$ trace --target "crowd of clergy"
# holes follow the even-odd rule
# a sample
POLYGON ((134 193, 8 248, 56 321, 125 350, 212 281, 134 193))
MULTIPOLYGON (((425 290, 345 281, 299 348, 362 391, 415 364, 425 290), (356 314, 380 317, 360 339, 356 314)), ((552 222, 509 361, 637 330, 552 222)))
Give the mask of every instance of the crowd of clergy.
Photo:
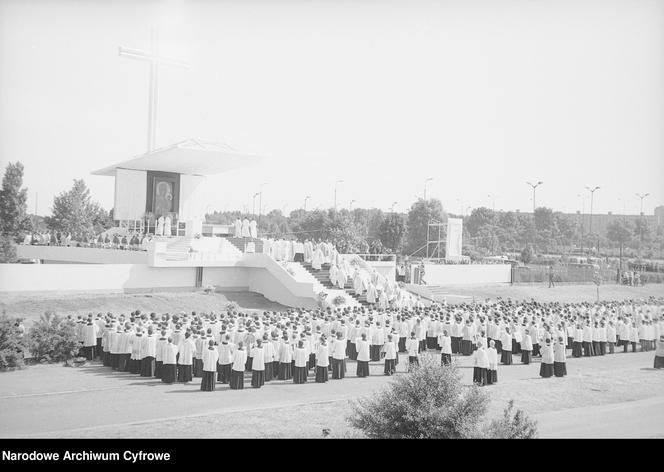
MULTIPOLYGON (((405 308, 411 309, 424 306, 419 299, 403 287, 403 283, 386 277, 379 273, 358 256, 353 254, 342 255, 331 242, 320 240, 316 241, 308 240, 300 241, 263 239, 263 252, 268 254, 278 262, 302 262, 310 266, 313 271, 327 270, 330 281, 335 288, 341 290, 348 289, 353 293, 360 296, 365 295, 367 303, 383 310, 394 308, 398 309, 405 308)), ((331 300, 322 300, 323 308, 334 307, 331 300)))
POLYGON ((439 355, 441 365, 450 365, 453 356, 472 356, 473 380, 480 385, 497 383, 498 365, 512 365, 514 355, 520 355, 520 363, 530 364, 535 356, 540 358, 541 377, 565 376, 568 351, 575 357, 613 355, 622 346, 622 352, 655 351, 654 368, 664 368, 664 298, 646 300, 590 303, 545 303, 504 300, 487 303, 449 305, 433 304, 429 307, 376 309, 360 307, 306 311, 299 309, 251 314, 229 311, 219 313, 163 314, 134 312, 129 315, 100 314, 77 319, 77 332, 83 355, 90 359, 99 358, 110 369, 161 379, 164 383, 201 381, 201 390, 213 391, 217 383, 228 384, 231 389, 243 389, 246 375, 252 387, 259 388, 274 379, 302 383, 345 379, 348 360, 356 362, 356 377, 370 376, 369 364, 373 362, 383 365, 383 375, 394 375, 403 355, 402 372, 419 363, 420 355, 439 355))

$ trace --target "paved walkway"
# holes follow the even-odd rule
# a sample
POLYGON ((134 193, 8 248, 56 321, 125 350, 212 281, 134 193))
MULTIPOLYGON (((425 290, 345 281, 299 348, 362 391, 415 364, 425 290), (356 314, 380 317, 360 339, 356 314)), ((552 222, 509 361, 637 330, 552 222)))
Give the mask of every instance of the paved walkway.
MULTIPOLYGON (((249 373, 242 392, 219 385, 215 392, 201 392, 199 378, 189 385, 177 384, 167 385, 158 380, 139 377, 133 374, 114 372, 98 364, 75 368, 65 368, 58 365, 42 365, 0 374, 0 437, 37 437, 79 430, 102 429, 114 426, 262 409, 267 410, 352 399, 366 395, 386 385, 390 378, 382 374, 382 363, 371 364, 371 376, 363 379, 355 378, 355 363, 348 361, 348 378, 317 385, 310 375, 310 383, 298 386, 289 381, 273 381, 258 389, 249 388, 249 373)), ((487 388, 497 411, 511 397, 518 407, 537 418, 541 437, 650 437, 664 434, 664 372, 651 369, 653 353, 647 352, 568 360, 568 376, 562 379, 540 379, 539 374, 539 360, 529 365, 499 366, 499 384, 487 388)), ((464 382, 470 384, 472 377, 471 358, 455 357, 461 367, 464 382)), ((405 365, 403 359, 398 369, 403 372, 405 365)))

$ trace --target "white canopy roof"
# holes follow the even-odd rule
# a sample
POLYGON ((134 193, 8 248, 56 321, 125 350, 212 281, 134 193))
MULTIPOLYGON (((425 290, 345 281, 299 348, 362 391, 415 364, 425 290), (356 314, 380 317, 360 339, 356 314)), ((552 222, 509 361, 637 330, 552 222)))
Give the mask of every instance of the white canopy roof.
POLYGON ((92 172, 93 175, 115 176, 115 169, 119 168, 137 170, 144 170, 168 172, 192 175, 210 175, 219 173, 254 164, 265 158, 258 156, 241 153, 226 144, 222 144, 193 139, 184 141, 143 154, 129 160, 92 172))

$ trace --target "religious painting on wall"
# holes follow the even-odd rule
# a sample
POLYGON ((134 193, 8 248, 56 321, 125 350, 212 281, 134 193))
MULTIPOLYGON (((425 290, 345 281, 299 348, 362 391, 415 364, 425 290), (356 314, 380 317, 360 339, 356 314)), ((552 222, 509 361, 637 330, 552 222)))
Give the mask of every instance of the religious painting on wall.
POLYGON ((146 210, 151 212, 155 218, 171 216, 172 217, 178 212, 179 192, 179 174, 174 174, 162 172, 148 171, 148 201, 146 206, 146 210))
POLYGON ((172 212, 173 208, 173 191, 174 193, 173 183, 164 179, 155 177, 153 202, 154 209, 154 213, 159 216, 165 216, 172 212))

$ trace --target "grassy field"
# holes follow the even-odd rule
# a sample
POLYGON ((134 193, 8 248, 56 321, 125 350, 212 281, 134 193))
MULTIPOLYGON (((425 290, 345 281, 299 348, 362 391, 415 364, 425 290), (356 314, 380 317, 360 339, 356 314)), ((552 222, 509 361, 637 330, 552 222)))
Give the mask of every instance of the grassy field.
POLYGON ((175 313, 196 311, 200 312, 223 311, 229 301, 234 301, 246 311, 283 310, 284 306, 266 299, 262 295, 251 292, 222 292, 207 294, 200 292, 180 292, 131 294, 109 293, 104 294, 36 292, 28 294, 20 293, 4 294, 0 295, 0 310, 4 310, 8 314, 24 317, 28 323, 37 318, 47 310, 66 315, 82 315, 111 312, 116 314, 127 313, 140 309, 142 312, 175 313))
MULTIPOLYGON (((29 322, 37 318, 47 310, 51 310, 61 314, 116 313, 127 313, 139 309, 143 312, 172 313, 199 311, 206 312, 223 310, 229 301, 235 301, 247 311, 282 310, 286 307, 268 300, 259 294, 250 292, 223 292, 207 295, 201 292, 182 292, 129 294, 113 293, 100 294, 61 292, 36 292, 32 293, 9 293, 0 295, 0 310, 5 310, 7 314, 24 317, 29 322)), ((550 289, 544 285, 534 284, 532 285, 498 286, 464 286, 450 287, 447 296, 448 303, 455 303, 472 301, 473 297, 478 301, 500 297, 518 300, 533 298, 538 301, 546 302, 555 301, 595 301, 597 288, 593 285, 561 285, 550 289)), ((644 287, 633 287, 614 285, 605 285, 600 287, 600 299, 605 300, 643 299, 652 296, 664 296, 664 285, 648 285, 644 287)))
MULTIPOLYGON (((495 300, 498 296, 504 299, 510 298, 514 300, 527 300, 534 299, 541 302, 578 302, 587 301, 591 302, 597 300, 597 287, 593 284, 559 284, 549 289, 547 284, 519 284, 521 285, 461 286, 450 287, 445 292, 448 303, 468 302, 474 300, 481 301, 487 299, 495 300)), ((640 287, 635 287, 613 284, 606 284, 599 287, 600 300, 613 300, 646 299, 651 296, 664 297, 664 284, 653 284, 640 287)))

